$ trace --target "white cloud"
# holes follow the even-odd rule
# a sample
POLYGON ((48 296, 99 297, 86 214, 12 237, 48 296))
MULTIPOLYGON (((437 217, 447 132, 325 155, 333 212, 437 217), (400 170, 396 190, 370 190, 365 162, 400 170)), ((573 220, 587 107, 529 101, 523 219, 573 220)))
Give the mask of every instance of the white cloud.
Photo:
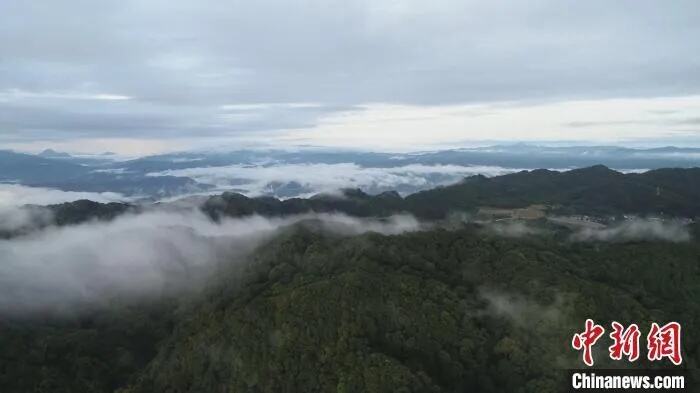
POLYGON ((220 267, 219 262, 229 265, 248 253, 282 228, 304 220, 311 220, 321 225, 324 233, 355 234, 372 231, 388 234, 419 230, 423 227, 411 216, 395 216, 384 220, 360 219, 342 215, 322 214, 311 214, 279 218, 265 218, 258 216, 235 219, 224 219, 217 224, 196 209, 185 211, 152 211, 136 215, 123 215, 110 222, 94 222, 64 227, 51 227, 27 236, 0 241, 0 313, 29 313, 43 311, 79 310, 81 306, 97 306, 114 294, 125 299, 159 295, 196 287, 220 267))
POLYGON ((235 189, 251 197, 274 192, 270 184, 293 182, 299 183, 306 192, 300 196, 307 196, 319 193, 333 193, 344 188, 360 188, 369 192, 400 189, 405 186, 413 190, 430 188, 441 185, 454 183, 466 176, 481 174, 492 176, 515 172, 519 169, 490 166, 426 165, 416 164, 385 168, 362 167, 353 163, 341 163, 339 164, 281 164, 262 166, 235 165, 219 167, 205 167, 171 170, 149 174, 153 176, 173 175, 190 177, 199 182, 217 185, 217 190, 235 189))
POLYGON ((700 96, 582 100, 535 103, 507 103, 428 106, 408 105, 370 104, 359 110, 331 113, 320 119, 318 126, 308 129, 291 131, 284 137, 291 141, 301 141, 326 146, 349 146, 375 149, 380 146, 396 151, 407 151, 438 146, 454 146, 486 140, 495 141, 553 141, 565 139, 571 141, 609 143, 618 143, 633 140, 700 137, 697 124, 687 119, 700 119, 700 96))
POLYGON ((691 235, 688 229, 683 223, 676 221, 664 221, 656 219, 634 219, 611 227, 602 229, 594 228, 584 228, 571 236, 572 240, 579 241, 630 241, 657 240, 673 242, 685 242, 691 240, 691 235))
POLYGON ((110 101, 116 101, 129 100, 133 97, 118 94, 100 93, 69 92, 61 91, 29 91, 18 89, 7 89, 0 92, 0 102, 6 102, 25 99, 37 99, 60 100, 87 100, 110 101))
POLYGON ((488 288, 479 288, 479 296, 488 303, 488 307, 487 311, 495 315, 506 318, 518 325, 533 327, 539 327, 543 323, 549 324, 558 322, 563 318, 562 309, 564 309, 567 299, 561 295, 556 296, 553 303, 547 305, 543 305, 536 302, 521 295, 509 293, 505 293, 488 288))
POLYGON ((101 193, 68 191, 37 187, 31 187, 15 184, 0 184, 0 209, 5 208, 30 204, 35 205, 48 205, 85 199, 104 203, 111 202, 123 201, 127 198, 120 194, 112 192, 105 192, 101 193))
POLYGON ((5 232, 11 233, 28 231, 48 225, 52 224, 53 214, 50 210, 43 207, 36 206, 14 207, 0 206, 0 236, 5 232))
POLYGON ((518 238, 526 236, 542 234, 544 230, 530 226, 523 222, 517 221, 513 222, 506 222, 490 223, 487 227, 488 231, 500 236, 518 238))
POLYGON ((100 193, 65 191, 54 189, 24 186, 15 184, 0 184, 0 232, 7 231, 11 232, 27 230, 51 224, 53 215, 49 210, 41 206, 56 204, 84 199, 105 203, 123 201, 128 199, 120 194, 111 192, 100 193), (25 205, 38 205, 36 206, 23 206, 25 205))

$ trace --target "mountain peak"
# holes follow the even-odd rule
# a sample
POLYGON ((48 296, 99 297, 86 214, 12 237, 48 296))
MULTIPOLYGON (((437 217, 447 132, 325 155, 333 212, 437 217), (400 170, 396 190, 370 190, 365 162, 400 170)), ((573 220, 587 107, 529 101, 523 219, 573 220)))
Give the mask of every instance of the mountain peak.
POLYGON ((44 150, 38 154, 38 156, 46 158, 70 158, 71 156, 70 154, 63 152, 58 152, 50 148, 44 150))
POLYGON ((575 173, 579 174, 583 173, 598 174, 619 174, 621 173, 601 164, 593 165, 593 166, 575 169, 570 171, 570 173, 575 173))

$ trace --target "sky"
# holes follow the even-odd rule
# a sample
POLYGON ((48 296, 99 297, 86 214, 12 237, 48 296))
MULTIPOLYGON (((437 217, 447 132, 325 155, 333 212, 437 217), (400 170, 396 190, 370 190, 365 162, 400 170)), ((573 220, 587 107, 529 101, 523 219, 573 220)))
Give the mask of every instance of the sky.
POLYGON ((172 0, 66 1, 5 0, 0 2, 0 148, 34 152, 47 148, 79 153, 113 152, 132 155, 221 147, 310 145, 397 151, 515 141, 645 145, 700 146, 700 11, 699 1, 592 0, 482 1, 449 0, 417 1, 326 0, 192 1, 172 0))

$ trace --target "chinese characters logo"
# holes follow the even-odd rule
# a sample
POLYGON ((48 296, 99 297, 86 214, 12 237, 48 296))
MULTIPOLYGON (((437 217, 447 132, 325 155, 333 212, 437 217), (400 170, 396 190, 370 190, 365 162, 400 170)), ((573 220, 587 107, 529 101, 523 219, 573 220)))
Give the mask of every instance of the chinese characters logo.
MULTIPOLYGON (((670 322, 665 325, 661 326, 653 322, 646 338, 647 344, 647 357, 649 361, 658 361, 667 358, 675 365, 680 365, 682 361, 681 348, 681 325, 676 322, 670 322)), ((622 360, 625 356, 630 363, 636 361, 640 355, 640 339, 641 333, 639 328, 635 323, 626 327, 617 322, 612 322, 612 331, 609 335, 613 342, 608 349, 610 358, 614 360, 622 360)), ((572 346, 575 350, 582 351, 582 359, 587 366, 593 366, 594 362, 592 348, 605 332, 605 328, 590 319, 586 319, 584 332, 575 334, 572 339, 572 346)))

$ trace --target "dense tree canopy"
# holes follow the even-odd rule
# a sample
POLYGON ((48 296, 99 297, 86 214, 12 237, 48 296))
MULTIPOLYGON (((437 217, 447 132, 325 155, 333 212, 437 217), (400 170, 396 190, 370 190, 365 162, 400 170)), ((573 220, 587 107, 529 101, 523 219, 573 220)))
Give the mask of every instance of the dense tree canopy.
MULTIPOLYGON (((3 349, 0 385, 7 392, 108 392, 121 387, 123 392, 282 391, 434 391, 535 392, 558 391, 563 368, 580 366, 579 354, 569 348, 571 335, 581 329, 588 316, 607 326, 613 320, 645 326, 652 321, 678 320, 684 327, 684 367, 697 368, 700 344, 692 332, 699 330, 700 311, 695 300, 700 298, 700 245, 696 242, 677 244, 659 242, 571 243, 550 235, 514 239, 488 235, 478 226, 387 236, 371 233, 348 238, 327 234, 301 223, 262 247, 244 266, 222 264, 217 280, 199 295, 151 304, 114 305, 113 309, 54 320, 3 322, 0 334, 3 349)), ((599 352, 597 367, 627 367, 627 363, 613 362, 599 352)), ((642 361, 635 367, 665 366, 642 361)))

